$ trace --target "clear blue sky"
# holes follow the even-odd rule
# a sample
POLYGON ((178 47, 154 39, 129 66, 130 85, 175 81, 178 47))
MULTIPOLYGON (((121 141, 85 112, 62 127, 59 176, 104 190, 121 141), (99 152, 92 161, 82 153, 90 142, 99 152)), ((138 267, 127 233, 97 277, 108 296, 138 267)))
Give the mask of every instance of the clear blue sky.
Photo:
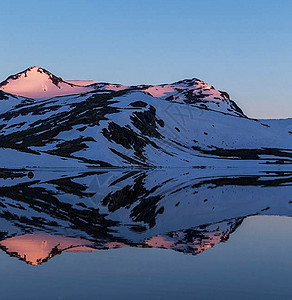
POLYGON ((34 65, 41 66, 66 79, 90 79, 128 84, 170 82, 186 78, 197 77, 222 90, 226 90, 231 96, 244 110, 250 117, 292 117, 292 101, 291 97, 292 79, 292 17, 292 0, 183 0, 179 1, 147 0, 143 1, 135 0, 58 0, 43 1, 37 0, 1 1, 0 16, 1 42, 0 51, 1 58, 0 71, 0 79, 34 65))

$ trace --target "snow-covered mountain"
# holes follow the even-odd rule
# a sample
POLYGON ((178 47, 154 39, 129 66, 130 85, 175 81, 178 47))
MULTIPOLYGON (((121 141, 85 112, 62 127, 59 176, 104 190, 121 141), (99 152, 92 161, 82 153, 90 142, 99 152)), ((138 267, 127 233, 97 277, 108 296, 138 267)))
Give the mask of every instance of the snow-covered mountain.
POLYGON ((0 164, 2 168, 40 167, 170 167, 253 166, 267 164, 291 164, 292 152, 292 119, 280 120, 260 120, 248 119, 226 92, 222 92, 198 79, 188 79, 169 84, 154 86, 145 85, 127 86, 99 82, 84 86, 79 86, 66 82, 41 68, 33 67, 21 73, 11 76, 1 84, 0 99, 0 155, 4 158, 0 164), (44 92, 42 81, 46 87, 44 92))

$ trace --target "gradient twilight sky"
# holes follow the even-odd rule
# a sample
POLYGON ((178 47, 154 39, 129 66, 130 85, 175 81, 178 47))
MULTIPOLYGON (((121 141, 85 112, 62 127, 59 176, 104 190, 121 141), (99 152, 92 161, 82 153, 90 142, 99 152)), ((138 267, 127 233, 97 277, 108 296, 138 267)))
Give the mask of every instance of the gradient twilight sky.
POLYGON ((175 81, 186 78, 198 77, 218 89, 227 91, 249 117, 278 118, 292 117, 292 99, 290 90, 292 86, 292 17, 292 0, 184 0, 178 1, 148 0, 58 0, 42 1, 36 0, 1 1, 0 18, 1 38, 0 57, 1 55, 0 81, 8 76, 33 65, 38 65, 65 79, 89 79, 127 84, 155 84, 175 81))

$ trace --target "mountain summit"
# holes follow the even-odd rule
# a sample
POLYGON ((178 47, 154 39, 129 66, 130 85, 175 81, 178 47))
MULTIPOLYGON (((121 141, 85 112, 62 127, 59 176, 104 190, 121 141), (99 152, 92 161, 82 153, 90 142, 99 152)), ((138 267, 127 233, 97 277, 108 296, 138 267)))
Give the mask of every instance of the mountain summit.
POLYGON ((48 98, 57 96, 61 96, 74 94, 78 94, 91 91, 92 89, 85 86, 78 85, 64 81, 62 78, 56 76, 45 69, 35 66, 33 66, 25 70, 14 75, 9 76, 6 80, 0 83, 0 90, 8 93, 30 98, 48 98))

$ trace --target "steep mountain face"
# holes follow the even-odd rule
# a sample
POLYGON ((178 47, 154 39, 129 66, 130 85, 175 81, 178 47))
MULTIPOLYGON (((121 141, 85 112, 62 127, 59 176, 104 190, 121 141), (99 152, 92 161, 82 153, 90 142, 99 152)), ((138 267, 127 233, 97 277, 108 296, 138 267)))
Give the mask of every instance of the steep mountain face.
POLYGON ((78 94, 88 92, 93 89, 82 85, 78 86, 78 85, 72 83, 66 82, 61 78, 56 76, 44 69, 36 66, 28 68, 24 71, 8 77, 6 80, 0 83, 0 90, 5 92, 30 98, 48 98, 52 97, 65 95, 78 94))
POLYGON ((40 68, 33 68, 2 83, 2 89, 10 86, 11 81, 25 80, 33 74, 44 77, 58 90, 62 90, 64 85, 68 85, 75 91, 75 87, 82 89, 81 94, 44 99, 26 98, 1 92, 0 97, 0 155, 5 158, 1 163, 2 167, 8 168, 26 166, 49 167, 164 167, 168 166, 179 167, 240 166, 271 164, 291 164, 292 128, 292 119, 282 120, 255 120, 247 118, 234 101, 230 100, 227 93, 219 91, 197 79, 184 80, 171 84, 155 86, 137 86, 133 87, 104 83, 96 83, 82 88, 65 82, 40 68), (88 89, 86 94, 84 89, 88 89))

